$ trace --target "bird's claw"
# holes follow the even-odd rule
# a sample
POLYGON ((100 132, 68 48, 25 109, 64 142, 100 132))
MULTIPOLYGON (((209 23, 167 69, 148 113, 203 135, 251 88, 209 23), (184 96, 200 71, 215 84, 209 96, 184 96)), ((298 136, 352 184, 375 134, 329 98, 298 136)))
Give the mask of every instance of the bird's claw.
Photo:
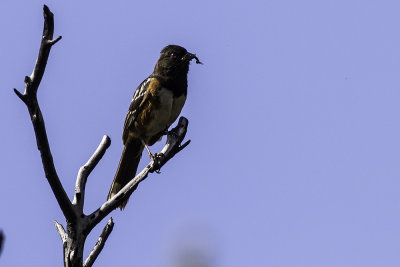
POLYGON ((167 133, 167 134, 171 136, 176 139, 180 136, 175 132, 177 131, 172 130, 167 133))
POLYGON ((165 159, 165 155, 162 153, 157 153, 153 155, 152 154, 153 165, 153 169, 156 173, 160 174, 161 173, 160 171, 161 165, 164 159, 165 159))

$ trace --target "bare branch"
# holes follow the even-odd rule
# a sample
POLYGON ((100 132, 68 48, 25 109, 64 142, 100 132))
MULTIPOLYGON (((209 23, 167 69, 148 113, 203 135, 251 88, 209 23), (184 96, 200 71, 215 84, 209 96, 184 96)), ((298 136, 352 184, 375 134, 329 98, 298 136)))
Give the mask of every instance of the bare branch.
POLYGON ((105 135, 102 140, 98 147, 92 156, 85 165, 81 167, 78 173, 76 183, 74 199, 72 203, 78 206, 79 213, 83 213, 84 200, 85 194, 85 188, 88 177, 93 170, 104 155, 111 143, 111 139, 106 135, 105 135))
POLYGON ((56 228, 56 229, 60 236, 63 243, 66 242, 67 238, 67 234, 63 226, 56 221, 54 219, 54 224, 56 228))
POLYGON ((54 23, 53 15, 50 11, 47 6, 44 6, 44 27, 42 39, 37 60, 31 76, 25 76, 25 91, 23 95, 15 89, 13 90, 17 95, 27 106, 35 132, 38 150, 40 151, 45 175, 49 183, 62 211, 67 220, 72 222, 76 220, 76 214, 68 197, 58 177, 54 164, 53 159, 49 145, 43 117, 37 100, 37 91, 44 73, 51 48, 62 37, 60 37, 53 41, 54 23))
POLYGON ((39 50, 39 54, 36 62, 35 67, 30 77, 27 77, 25 82, 29 84, 29 86, 26 86, 25 95, 36 94, 45 70, 51 47, 63 37, 60 36, 54 40, 52 40, 54 31, 54 19, 53 14, 45 4, 43 8, 44 21, 44 25, 41 45, 39 50))
POLYGON ((135 191, 139 184, 141 182, 147 178, 149 172, 152 172, 158 170, 170 159, 177 153, 183 149, 180 145, 184 137, 185 137, 188 125, 188 121, 185 117, 181 117, 176 127, 168 133, 167 140, 166 144, 162 150, 164 154, 158 154, 157 163, 151 162, 133 179, 126 185, 115 195, 107 201, 99 208, 90 215, 88 217, 90 221, 88 225, 88 229, 89 231, 111 212, 116 208, 128 197, 135 191))
POLYGON ((104 247, 104 245, 113 229, 114 223, 112 218, 110 218, 103 230, 98 240, 93 249, 86 260, 83 265, 83 267, 91 267, 104 247))

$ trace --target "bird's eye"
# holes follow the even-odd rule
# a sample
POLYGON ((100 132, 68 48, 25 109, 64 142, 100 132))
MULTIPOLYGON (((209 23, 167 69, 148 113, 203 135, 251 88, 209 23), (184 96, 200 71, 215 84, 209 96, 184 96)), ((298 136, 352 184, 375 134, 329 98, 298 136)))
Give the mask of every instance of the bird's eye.
POLYGON ((170 55, 171 58, 176 58, 176 57, 175 53, 171 52, 170 55))

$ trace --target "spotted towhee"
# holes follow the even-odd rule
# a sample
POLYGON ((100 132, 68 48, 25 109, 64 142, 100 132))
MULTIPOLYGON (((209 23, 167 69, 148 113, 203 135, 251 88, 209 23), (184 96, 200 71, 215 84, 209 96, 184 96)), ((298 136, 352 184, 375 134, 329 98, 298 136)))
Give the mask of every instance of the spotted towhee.
MULTIPOLYGON (((169 127, 178 117, 185 102, 187 94, 187 75, 189 68, 189 64, 192 59, 196 59, 196 64, 202 64, 196 56, 188 52, 185 48, 175 45, 168 45, 162 49, 160 56, 155 66, 153 73, 138 86, 134 94, 125 120, 123 134, 122 138, 124 147, 117 171, 112 184, 108 196, 108 200, 112 197, 132 179, 135 177, 138 165, 143 149, 148 145, 152 145, 164 135, 169 127)), ((126 206, 127 200, 120 205, 121 210, 126 206)))

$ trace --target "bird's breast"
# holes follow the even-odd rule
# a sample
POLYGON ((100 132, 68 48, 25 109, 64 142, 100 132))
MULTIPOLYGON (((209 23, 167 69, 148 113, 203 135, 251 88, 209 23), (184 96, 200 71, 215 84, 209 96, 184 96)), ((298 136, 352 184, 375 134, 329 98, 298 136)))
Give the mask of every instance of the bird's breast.
POLYGON ((147 107, 142 111, 136 124, 137 130, 132 131, 131 134, 140 136, 144 139, 146 143, 152 143, 155 141, 154 138, 158 138, 162 132, 168 129, 172 123, 176 120, 180 113, 185 102, 186 98, 185 94, 178 96, 174 95, 173 91, 168 89, 164 87, 158 87, 157 90, 150 90, 151 98, 147 107), (143 125, 140 127, 138 126, 143 125))
POLYGON ((152 101, 154 106, 151 109, 151 118, 146 126, 146 136, 151 137, 166 129, 169 125, 168 124, 171 113, 171 111, 173 104, 173 94, 171 91, 164 88, 162 88, 156 93, 158 94, 153 96, 156 100, 152 101))
POLYGON ((185 103, 186 99, 186 94, 182 94, 181 96, 173 98, 169 121, 169 126, 177 119, 185 103))

